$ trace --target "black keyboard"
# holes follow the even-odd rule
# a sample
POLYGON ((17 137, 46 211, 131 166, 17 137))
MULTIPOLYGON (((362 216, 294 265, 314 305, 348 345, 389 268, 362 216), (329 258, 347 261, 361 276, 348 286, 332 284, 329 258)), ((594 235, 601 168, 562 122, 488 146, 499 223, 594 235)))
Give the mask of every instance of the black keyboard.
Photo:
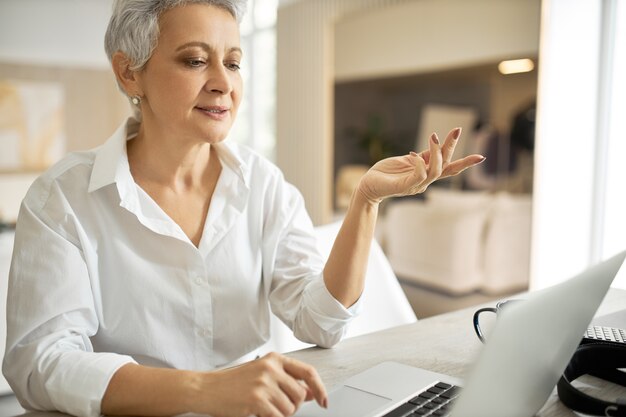
POLYGON ((386 414, 384 417, 396 417, 449 416, 450 410, 452 403, 459 395, 460 387, 440 382, 420 393, 412 399, 386 414))

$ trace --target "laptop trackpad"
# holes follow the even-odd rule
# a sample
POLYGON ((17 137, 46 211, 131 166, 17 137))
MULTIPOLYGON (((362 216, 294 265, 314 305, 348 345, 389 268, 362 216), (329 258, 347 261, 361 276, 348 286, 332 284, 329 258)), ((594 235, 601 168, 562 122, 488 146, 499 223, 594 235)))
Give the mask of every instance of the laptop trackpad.
POLYGON ((362 417, 367 415, 389 402, 390 399, 370 393, 346 386, 341 387, 329 393, 328 400, 328 409, 323 409, 313 401, 305 403, 294 416, 301 417, 322 417, 320 416, 362 417))

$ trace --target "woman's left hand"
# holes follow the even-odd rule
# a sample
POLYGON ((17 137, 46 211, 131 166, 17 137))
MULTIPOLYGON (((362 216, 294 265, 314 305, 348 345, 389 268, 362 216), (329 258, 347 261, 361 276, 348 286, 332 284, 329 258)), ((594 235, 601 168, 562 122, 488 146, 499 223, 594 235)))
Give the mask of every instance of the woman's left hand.
POLYGON ((485 157, 475 154, 452 161, 452 156, 461 132, 461 128, 455 128, 449 132, 442 146, 434 132, 429 141, 429 149, 417 154, 412 152, 408 155, 387 158, 380 161, 370 168, 366 174, 361 178, 358 189, 371 203, 378 203, 386 197, 412 195, 424 192, 430 184, 439 179, 456 175, 468 168, 484 161, 485 157))

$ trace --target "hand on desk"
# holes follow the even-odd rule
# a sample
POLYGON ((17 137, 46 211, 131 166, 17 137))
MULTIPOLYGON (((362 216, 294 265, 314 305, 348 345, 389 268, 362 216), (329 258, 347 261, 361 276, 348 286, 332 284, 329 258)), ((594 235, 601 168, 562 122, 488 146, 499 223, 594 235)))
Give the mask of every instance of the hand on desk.
POLYGON ((359 184, 359 191, 371 202, 378 202, 387 197, 412 195, 424 192, 430 184, 439 179, 456 175, 468 168, 482 162, 485 158, 480 155, 474 154, 453 161, 452 156, 461 132, 461 128, 455 128, 449 132, 442 146, 434 132, 429 141, 429 149, 418 153, 412 152, 408 155, 383 159, 374 165, 362 178, 359 184))
POLYGON ((213 417, 246 417, 252 415, 263 417, 276 417, 291 416, 303 402, 315 399, 321 406, 325 407, 327 401, 326 390, 316 370, 312 366, 276 353, 270 353, 262 358, 239 366, 207 374, 210 386, 206 391, 206 408, 213 417))
POLYGON ((262 358, 236 367, 215 371, 201 372, 149 367, 133 364, 124 365, 113 375, 102 401, 101 413, 107 415, 173 415, 189 413, 219 417, 246 417, 253 415, 260 417, 282 417, 291 416, 304 401, 315 399, 320 405, 325 406, 327 401, 326 391, 317 372, 312 366, 276 353, 270 353, 262 358))

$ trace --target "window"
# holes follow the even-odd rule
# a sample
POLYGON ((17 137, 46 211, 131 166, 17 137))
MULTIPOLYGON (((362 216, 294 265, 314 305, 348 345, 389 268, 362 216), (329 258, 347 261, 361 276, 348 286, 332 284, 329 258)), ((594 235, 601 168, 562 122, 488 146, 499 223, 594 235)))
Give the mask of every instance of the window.
POLYGON ((241 37, 243 53, 242 68, 242 73, 244 88, 243 100, 234 126, 230 136, 232 140, 247 145, 271 160, 275 160, 276 126, 276 33, 275 29, 278 0, 249 0, 248 9, 241 24, 241 37))
MULTIPOLYGON (((606 178, 606 189, 604 209, 604 226, 601 252, 602 258, 606 258, 626 248, 626 236, 624 232, 626 228, 626 195, 624 191, 624 181, 626 177, 626 166, 623 162, 623 157, 626 153, 626 141, 624 141, 623 116, 626 112, 626 78, 623 74, 626 74, 626 2, 615 1, 614 6, 614 31, 612 35, 612 61, 609 69, 612 82, 608 89, 612 93, 609 98, 609 118, 607 130, 608 140, 606 178)), ((620 286, 626 289, 626 279, 624 279, 620 286)))

